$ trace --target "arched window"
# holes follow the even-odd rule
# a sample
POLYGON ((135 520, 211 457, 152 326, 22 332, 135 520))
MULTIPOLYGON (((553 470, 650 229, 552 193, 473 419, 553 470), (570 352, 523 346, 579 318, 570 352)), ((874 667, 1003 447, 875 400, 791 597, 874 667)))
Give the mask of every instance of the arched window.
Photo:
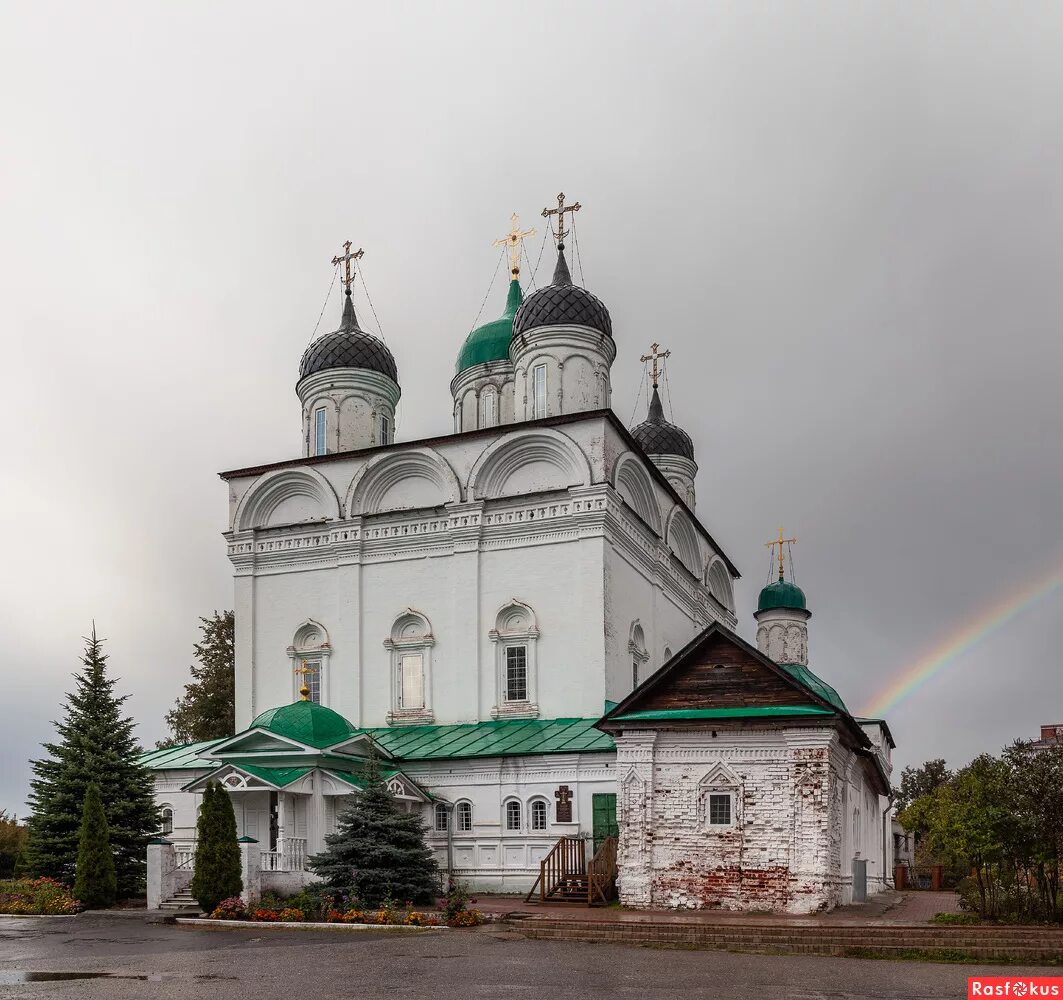
POLYGON ((314 412, 314 455, 325 455, 327 448, 326 438, 327 424, 327 411, 325 407, 319 407, 314 412))
POLYGON ((531 831, 545 831, 547 828, 547 804, 545 800, 536 798, 530 804, 531 831))
POLYGON ((162 835, 170 835, 173 831, 173 818, 174 812, 172 807, 164 804, 160 810, 160 818, 161 820, 160 831, 162 835))
POLYGON ((496 682, 497 700, 492 712, 492 718, 535 718, 539 713, 536 697, 537 660, 536 649, 539 631, 534 613, 530 607, 514 599, 497 614, 495 628, 488 634, 496 649, 496 682))
POLYGON ((666 646, 664 649, 664 661, 667 662, 672 658, 673 653, 670 647, 666 646))
POLYGON ((505 803, 505 827, 507 831, 513 832, 521 830, 521 804, 518 800, 510 799, 505 803))
POLYGON ((447 832, 449 825, 449 816, 447 806, 443 803, 436 803, 434 813, 434 828, 436 832, 447 832))
POLYGON ((532 419, 539 419, 547 417, 547 366, 544 362, 536 365, 531 370, 532 392, 532 419))
POLYGON ((298 700, 304 681, 309 689, 308 699, 313 702, 327 704, 328 680, 328 668, 331 652, 327 630, 315 620, 308 620, 297 629, 287 652, 291 664, 293 688, 293 701, 298 700))
POLYGON ((650 660, 646 645, 644 632, 639 621, 635 620, 630 627, 628 649, 630 655, 632 684, 632 689, 636 688, 646 678, 647 672, 643 666, 650 660))
POLYGON ((471 832, 472 828, 472 806, 470 802, 466 801, 457 802, 455 809, 456 825, 456 831, 463 833, 471 832))
POLYGON ((489 427, 496 426, 498 422, 498 394, 494 388, 488 388, 483 390, 480 397, 480 427, 489 427))
POLYGON ((392 706, 387 716, 388 724, 428 723, 434 719, 430 700, 431 654, 435 641, 429 620, 421 613, 409 608, 396 618, 389 637, 384 641, 385 648, 389 650, 391 658, 392 692, 392 706))

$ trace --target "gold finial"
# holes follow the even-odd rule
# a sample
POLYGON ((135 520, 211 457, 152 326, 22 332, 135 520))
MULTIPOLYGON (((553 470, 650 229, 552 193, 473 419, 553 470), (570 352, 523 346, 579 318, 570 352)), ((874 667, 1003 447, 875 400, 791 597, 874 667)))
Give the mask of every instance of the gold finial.
POLYGON ((559 249, 563 248, 563 244, 564 238, 568 235, 568 231, 563 228, 564 216, 566 212, 574 213, 580 210, 581 206, 579 202, 569 206, 565 206, 564 201, 565 197, 563 191, 557 197, 558 206, 556 209, 546 208, 542 209, 542 216, 547 219, 551 216, 555 215, 558 217, 556 239, 559 249))
POLYGON ((300 667, 295 668, 293 672, 298 675, 302 676, 303 682, 299 692, 303 701, 309 701, 310 690, 308 685, 307 676, 318 673, 318 668, 309 666, 310 665, 304 660, 300 667))
POLYGON ((507 245, 509 249, 511 268, 511 274, 514 280, 518 277, 520 264, 520 249, 522 241, 527 237, 537 234, 534 228, 520 232, 517 213, 512 213, 511 218, 511 228, 509 234, 502 238, 495 240, 492 245, 493 247, 507 245))
POLYGON ((659 343, 653 343, 650 350, 650 354, 645 355, 640 358, 641 362, 652 361, 652 387, 657 390, 658 387, 659 375, 658 360, 670 357, 671 352, 668 350, 659 353, 659 343))
POLYGON ((779 529, 779 538, 764 544, 770 548, 778 545, 779 580, 784 581, 785 546, 789 544, 793 544, 797 542, 797 537, 788 538, 784 538, 784 531, 781 526, 779 529))
POLYGON ((343 280, 348 294, 350 294, 351 289, 351 285, 354 279, 352 273, 351 262, 361 259, 364 255, 364 250, 360 248, 353 253, 351 252, 352 242, 349 240, 343 244, 345 252, 344 256, 336 256, 331 259, 334 266, 342 262, 345 264, 345 276, 343 280))

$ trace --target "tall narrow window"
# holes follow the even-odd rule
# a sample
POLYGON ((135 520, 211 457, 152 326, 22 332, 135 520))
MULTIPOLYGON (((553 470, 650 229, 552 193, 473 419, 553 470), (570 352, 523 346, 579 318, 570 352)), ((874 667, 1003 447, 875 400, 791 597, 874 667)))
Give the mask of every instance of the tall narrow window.
POLYGON ((387 414, 381 414, 379 418, 380 429, 379 438, 379 444, 384 445, 391 443, 391 421, 387 414))
POLYGON ((435 807, 435 822, 434 827, 436 832, 446 832, 449 827, 449 820, 448 811, 446 805, 442 803, 437 803, 435 807))
POLYGON ((424 683, 423 654, 419 653, 401 654, 399 662, 400 677, 400 707, 405 710, 418 710, 424 708, 424 683))
POLYGON ((534 799, 531 804, 531 829, 534 831, 545 831, 547 827, 547 803, 541 799, 534 799))
POLYGON ((481 408, 481 427, 489 427, 497 425, 498 421, 498 397, 496 392, 492 389, 488 389, 482 393, 480 402, 481 408))
POLYGON ((632 661, 632 685, 633 689, 639 686, 639 660, 635 657, 632 661))
POLYGON ((306 660, 304 665, 308 668, 308 672, 302 675, 309 690, 308 700, 317 704, 321 704, 321 670, 322 668, 320 660, 306 660))
POLYGON ((528 697, 527 674, 527 647, 523 645, 511 645, 506 648, 506 672, 505 701, 526 701, 528 697))
POLYGON ((533 409, 532 418, 537 419, 547 417, 547 368, 545 364, 540 364, 533 367, 532 371, 533 391, 533 409))
POLYGON ((506 827, 507 831, 519 831, 521 828, 521 805, 519 801, 515 800, 509 800, 506 804, 506 827))
POLYGON ((314 455, 324 455, 326 452, 326 438, 327 420, 326 409, 323 407, 316 410, 314 416, 314 455))
POLYGON ((173 811, 172 807, 166 806, 160 810, 161 824, 160 830, 163 835, 167 835, 173 833, 173 811))
POLYGON ((456 809, 456 827, 459 832, 470 832, 472 829, 472 806, 470 802, 466 801, 462 801, 457 804, 456 809))

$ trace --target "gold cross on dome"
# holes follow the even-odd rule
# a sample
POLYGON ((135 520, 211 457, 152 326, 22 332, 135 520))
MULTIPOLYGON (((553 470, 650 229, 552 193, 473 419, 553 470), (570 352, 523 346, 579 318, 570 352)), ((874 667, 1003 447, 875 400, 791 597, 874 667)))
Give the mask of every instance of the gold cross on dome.
POLYGON ((309 700, 310 691, 308 681, 308 675, 312 675, 318 673, 318 668, 309 666, 309 664, 304 660, 300 667, 295 668, 293 672, 297 675, 301 675, 303 680, 299 693, 304 701, 309 700))
POLYGON ((579 202, 569 206, 565 206, 564 201, 565 197, 562 191, 557 197, 558 206, 556 209, 546 208, 542 209, 542 216, 547 219, 551 216, 558 216, 556 239, 559 247, 563 244, 564 238, 568 235, 568 231, 563 228, 564 216, 565 212, 574 213, 580 210, 581 206, 579 202))
POLYGON ((786 545, 797 543, 797 537, 788 538, 784 538, 784 529, 779 527, 779 538, 765 543, 766 547, 772 548, 778 545, 778 553, 779 577, 780 581, 784 579, 785 549, 786 545))
POLYGON ((660 344, 654 342, 651 346, 650 353, 639 358, 643 362, 652 361, 652 387, 656 390, 658 387, 659 374, 658 359, 667 359, 671 353, 669 349, 659 353, 660 344))
POLYGON ((532 228, 526 231, 520 231, 517 213, 512 213, 511 218, 511 228, 508 235, 494 241, 492 246, 496 247, 505 245, 509 247, 512 278, 516 279, 519 274, 521 244, 525 238, 536 235, 536 230, 532 228))
POLYGON ((344 256, 336 256, 331 259, 334 266, 342 262, 345 264, 345 272, 344 283, 349 294, 354 278, 352 274, 351 262, 361 259, 364 255, 364 250, 360 248, 353 253, 351 252, 352 242, 348 240, 343 244, 345 252, 344 256))

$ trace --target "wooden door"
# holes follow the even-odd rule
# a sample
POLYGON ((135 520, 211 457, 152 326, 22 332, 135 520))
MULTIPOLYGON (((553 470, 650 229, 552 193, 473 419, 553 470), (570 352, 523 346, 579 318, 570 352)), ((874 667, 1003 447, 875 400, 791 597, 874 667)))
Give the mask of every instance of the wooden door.
POLYGON ((606 838, 610 836, 618 837, 617 806, 617 797, 615 793, 593 793, 592 798, 592 827, 594 852, 596 852, 606 838))

